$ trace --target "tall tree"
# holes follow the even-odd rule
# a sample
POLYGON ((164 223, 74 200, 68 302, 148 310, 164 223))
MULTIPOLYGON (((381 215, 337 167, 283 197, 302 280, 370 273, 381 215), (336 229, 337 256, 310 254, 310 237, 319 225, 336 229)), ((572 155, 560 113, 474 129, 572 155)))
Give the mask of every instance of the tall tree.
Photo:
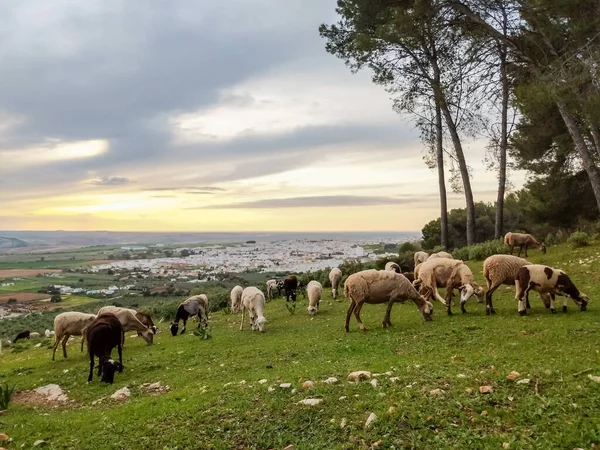
MULTIPOLYGON (((460 134, 462 126, 468 127, 471 121, 465 120, 470 110, 464 106, 470 99, 469 92, 472 88, 467 75, 474 60, 464 61, 464 39, 448 26, 448 17, 439 0, 338 0, 337 12, 341 18, 337 24, 320 26, 320 35, 327 39, 327 50, 345 61, 354 72, 368 66, 373 72, 373 79, 391 92, 402 97, 402 103, 412 106, 404 111, 415 112, 414 104, 428 104, 431 98, 436 109, 440 113, 454 148, 454 156, 458 164, 467 208, 466 227, 467 242, 473 243, 475 239, 475 210, 469 172, 464 153, 460 134)), ((438 122, 437 115, 429 110, 428 117, 436 117, 436 128, 438 122)), ((438 164, 438 174, 443 176, 443 166, 438 164)), ((440 188, 443 182, 440 178, 440 188)))

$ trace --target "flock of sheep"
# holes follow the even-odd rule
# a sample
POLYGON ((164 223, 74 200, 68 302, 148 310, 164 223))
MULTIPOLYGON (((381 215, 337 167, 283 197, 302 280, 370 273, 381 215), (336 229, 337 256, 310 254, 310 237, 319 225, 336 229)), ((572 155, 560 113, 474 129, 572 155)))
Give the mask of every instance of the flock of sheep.
MULTIPOLYGON (((360 329, 365 330, 359 314, 363 305, 388 303, 382 324, 384 328, 391 325, 390 314, 394 303, 414 302, 425 321, 432 321, 433 307, 431 301, 435 296, 446 308, 450 315, 454 290, 459 291, 461 311, 465 313, 465 304, 473 295, 482 303, 484 299, 484 289, 475 283, 472 271, 464 262, 454 259, 447 251, 430 254, 420 251, 414 254, 414 273, 402 273, 397 263, 388 262, 383 270, 365 270, 349 275, 344 284, 344 295, 350 302, 346 315, 345 330, 349 331, 350 318, 353 313, 360 329), (438 288, 446 288, 445 298, 439 294, 438 288)), ((53 361, 58 346, 62 341, 63 355, 67 357, 66 344, 70 336, 82 336, 81 349, 87 340, 90 365, 88 381, 92 381, 95 356, 99 359, 98 374, 103 382, 112 383, 115 371, 123 371, 122 352, 125 331, 135 330, 150 345, 157 330, 149 314, 131 309, 112 306, 100 308, 97 314, 66 312, 57 315, 54 322, 55 339, 52 356, 53 361), (111 359, 111 352, 117 346, 120 362, 111 359)), ((521 250, 536 247, 545 253, 545 247, 528 234, 506 233, 505 242, 511 249, 511 255, 499 254, 488 257, 483 264, 483 274, 487 283, 487 290, 485 294, 486 314, 495 314, 492 302, 492 293, 502 285, 515 285, 519 314, 524 315, 529 307, 529 291, 538 292, 545 306, 555 313, 554 301, 556 295, 564 296, 563 311, 567 310, 566 299, 571 298, 584 312, 590 299, 578 290, 564 271, 532 263, 520 257, 521 250), (512 256, 513 247, 520 247, 518 256, 512 256)), ((245 312, 247 311, 252 329, 262 332, 267 322, 265 315, 265 294, 256 286, 245 287, 235 286, 231 291, 231 312, 242 312, 240 330, 243 330, 245 312)), ((188 298, 179 305, 175 318, 169 327, 173 336, 185 333, 188 318, 196 317, 199 327, 208 323, 208 297, 202 294, 188 298), (179 334, 179 321, 183 321, 183 328, 179 334)), ((266 284, 266 296, 270 299, 284 291, 287 305, 291 302, 295 310, 296 295, 299 285, 296 275, 290 275, 282 280, 269 280, 266 284)), ((314 315, 318 313, 324 288, 319 281, 313 280, 307 284, 305 295, 308 299, 308 314, 314 315)), ((337 299, 342 277, 340 269, 335 267, 329 274, 333 298, 337 299)), ((31 337, 29 331, 24 331, 15 340, 31 337)))

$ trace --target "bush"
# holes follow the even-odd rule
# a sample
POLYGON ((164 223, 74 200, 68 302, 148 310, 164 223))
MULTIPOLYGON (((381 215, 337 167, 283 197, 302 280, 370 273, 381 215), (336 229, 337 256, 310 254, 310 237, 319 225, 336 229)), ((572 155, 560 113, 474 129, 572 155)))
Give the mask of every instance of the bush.
POLYGON ((575 232, 571 234, 572 235, 568 238, 568 242, 573 248, 577 248, 582 247, 589 245, 590 237, 588 233, 584 232, 575 232))
POLYGON ((411 252, 413 253, 419 250, 417 247, 414 243, 410 242, 406 242, 402 244, 401 244, 399 248, 399 253, 404 253, 411 252))
POLYGON ((13 394, 14 392, 15 386, 14 384, 12 388, 9 388, 8 384, 4 382, 4 386, 0 386, 0 410, 7 410, 13 394))
POLYGON ((546 237, 544 242, 546 246, 552 246, 556 244, 557 240, 554 234, 552 233, 548 233, 546 237))

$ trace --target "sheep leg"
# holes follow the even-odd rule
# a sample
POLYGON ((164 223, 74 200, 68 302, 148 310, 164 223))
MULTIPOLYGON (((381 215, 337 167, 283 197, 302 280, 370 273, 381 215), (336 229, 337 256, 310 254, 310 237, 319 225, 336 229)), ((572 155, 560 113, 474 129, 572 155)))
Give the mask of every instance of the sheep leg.
POLYGON ((364 303, 360 303, 355 307, 354 312, 354 314, 359 325, 360 330, 364 332, 366 329, 364 325, 361 320, 360 315, 360 311, 364 303))
POLYGON ((123 347, 119 346, 116 348, 118 349, 119 361, 120 365, 119 370, 120 374, 123 370, 122 352, 122 348, 123 347))
POLYGON ((55 354, 62 337, 57 334, 55 336, 55 341, 53 346, 53 350, 52 359, 54 362, 55 358, 55 354))
POLYGON ((186 329, 187 318, 183 318, 183 328, 180 334, 180 335, 185 334, 183 333, 187 330, 186 329))
POLYGON ((497 290, 500 285, 501 284, 492 284, 488 279, 488 290, 486 293, 486 315, 494 314, 496 313, 493 307, 492 300, 492 294, 497 290))
POLYGON ((452 294, 453 288, 450 286, 446 288, 446 298, 444 302, 443 302, 446 306, 448 315, 452 315, 451 307, 452 303, 452 294))
POLYGON ((346 318, 345 327, 345 331, 348 332, 349 332, 349 324, 351 316, 356 305, 352 300, 348 308, 346 318))
POLYGON ((66 345, 68 340, 70 336, 69 334, 66 334, 63 339, 62 344, 64 358, 67 358, 66 345))
POLYGON ((554 314, 556 313, 556 312, 554 304, 555 296, 554 294, 550 294, 550 309, 553 315, 554 314))
POLYGON ((88 378, 88 382, 91 382, 93 378, 94 360, 94 356, 92 355, 90 355, 90 369, 88 378))
POLYGON ((243 304, 242 303, 241 309, 241 313, 242 315, 241 320, 240 331, 244 330, 243 329, 244 315, 245 309, 243 304))
POLYGON ((392 308, 394 302, 391 299, 388 303, 386 311, 382 325, 384 329, 388 326, 392 326, 390 319, 391 312, 392 308))

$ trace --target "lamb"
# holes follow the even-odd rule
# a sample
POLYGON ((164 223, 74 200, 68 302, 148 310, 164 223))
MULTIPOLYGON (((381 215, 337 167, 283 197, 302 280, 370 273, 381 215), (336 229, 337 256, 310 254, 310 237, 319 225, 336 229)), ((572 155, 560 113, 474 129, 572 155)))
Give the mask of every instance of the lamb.
MULTIPOLYGON (((240 309, 241 303, 241 298, 243 290, 242 286, 236 285, 231 291, 230 295, 231 303, 231 310, 234 314, 236 312, 240 309)), ((269 291, 269 286, 267 283, 267 294, 269 291)), ((269 281, 273 281, 275 280, 271 280, 269 281)))
POLYGON ((90 369, 88 378, 88 382, 92 382, 93 377, 94 359, 95 355, 99 358, 98 376, 101 376, 101 381, 112 384, 114 380, 114 374, 117 370, 123 372, 122 355, 122 341, 123 329, 120 320, 113 314, 109 313, 105 313, 100 315, 87 327, 86 334, 86 339, 88 343, 88 352, 90 359, 90 369), (118 363, 111 359, 111 353, 114 346, 118 348, 119 359, 118 363))
POLYGON ((519 251, 517 256, 521 257, 520 256, 522 250, 525 249, 525 257, 528 257, 527 252, 528 248, 539 248, 544 255, 546 252, 546 248, 544 244, 537 241, 531 234, 527 234, 507 232, 504 238, 504 243, 510 247, 510 254, 512 255, 514 247, 517 246, 519 247, 519 251))
POLYGON ((179 328, 179 321, 183 319, 183 328, 180 334, 183 334, 186 330, 186 324, 189 317, 194 316, 198 317, 198 328, 200 328, 202 321, 206 327, 208 323, 207 309, 208 307, 208 297, 204 294, 194 296, 190 297, 179 305, 174 321, 170 324, 170 329, 172 336, 176 336, 179 328))
POLYGON ((263 292, 259 289, 253 286, 244 289, 242 295, 242 316, 240 330, 243 330, 244 312, 246 309, 248 312, 252 330, 258 329, 260 332, 264 332, 264 324, 268 321, 264 316, 264 310, 265 298, 263 292))
POLYGON ((291 298, 293 303, 293 309, 295 309, 296 296, 296 292, 298 285, 298 281, 296 275, 290 275, 285 278, 283 284, 283 288, 285 292, 286 298, 286 306, 291 298))
MULTIPOLYGON (((483 274, 486 280, 488 289, 486 295, 486 315, 496 314, 492 304, 492 294, 502 285, 515 285, 515 280, 521 267, 532 264, 528 261, 513 255, 496 254, 489 257, 483 262, 483 274)), ((549 295, 540 293, 540 296, 546 308, 550 308, 550 299, 549 295)), ((531 309, 528 301, 527 308, 531 309)))
POLYGON ((401 269, 399 265, 396 263, 392 261, 388 262, 387 262, 385 266, 385 270, 389 271, 393 271, 397 273, 401 273, 401 269))
POLYGON ((82 346, 85 339, 83 335, 84 329, 94 321, 98 317, 94 314, 89 314, 78 312, 65 312, 57 315, 54 320, 54 326, 55 340, 53 348, 52 360, 55 360, 55 354, 59 344, 62 339, 63 356, 67 359, 66 345, 70 336, 82 336, 82 346))
POLYGON ((273 279, 271 279, 266 282, 266 288, 267 296, 270 300, 274 298, 275 296, 275 291, 278 291, 278 284, 277 280, 273 279))
POLYGON ((427 260, 429 256, 426 252, 422 251, 417 251, 419 252, 415 252, 414 257, 414 265, 415 267, 419 264, 426 261, 427 260))
POLYGON ((154 331, 146 325, 144 324, 136 317, 137 313, 138 312, 132 309, 113 306, 104 306, 98 311, 98 315, 106 313, 114 314, 119 320, 121 324, 123 332, 121 347, 124 343, 124 333, 131 330, 137 331, 139 336, 140 334, 150 346, 153 342, 154 331))
POLYGON ((29 337, 32 339, 39 339, 41 335, 40 334, 39 332, 31 332, 29 337))
POLYGON ((316 315, 321 301, 323 287, 322 287, 321 283, 315 280, 313 280, 308 283, 307 288, 307 293, 309 302, 308 311, 309 315, 316 315))
POLYGON ((360 318, 360 310, 365 303, 374 304, 387 303, 387 309, 382 324, 384 328, 391 325, 390 316, 392 307, 395 302, 403 303, 408 300, 412 300, 417 306, 424 320, 428 321, 432 320, 433 310, 433 305, 417 292, 410 282, 401 274, 386 270, 380 271, 371 269, 358 272, 349 276, 345 283, 344 294, 351 302, 346 315, 345 330, 349 332, 349 321, 353 312, 361 330, 366 330, 360 318))
POLYGON ((332 295, 333 299, 337 299, 337 294, 338 290, 342 277, 342 273, 340 269, 338 268, 334 268, 330 271, 329 275, 329 279, 331 284, 332 290, 332 295))
POLYGON ((454 259, 452 255, 450 253, 443 251, 435 253, 434 253, 428 256, 427 260, 437 259, 439 258, 454 259))
POLYGON ((434 258, 433 260, 429 260, 419 266, 418 278, 412 285, 418 285, 422 294, 429 300, 434 295, 440 302, 446 306, 448 315, 452 315, 451 309, 453 289, 457 288, 461 295, 461 309, 462 313, 466 313, 464 306, 468 299, 474 294, 479 298, 483 299, 483 289, 474 282, 472 272, 466 264, 459 260, 444 258, 434 258), (446 298, 443 300, 438 291, 438 287, 446 287, 446 298))
POLYGON ((30 330, 25 330, 21 332, 17 334, 17 335, 13 341, 15 343, 20 339, 30 339, 31 332, 30 331, 30 330))
POLYGON ((518 301, 518 310, 520 315, 526 315, 526 310, 523 296, 528 303, 528 296, 530 291, 534 290, 542 294, 550 294, 550 309, 552 313, 556 313, 554 306, 555 295, 564 296, 563 305, 563 311, 567 312, 567 298, 570 297, 579 306, 581 311, 586 311, 589 298, 577 289, 572 281, 564 271, 543 265, 532 264, 521 267, 518 272, 515 282, 516 288, 516 294, 515 296, 518 301))

